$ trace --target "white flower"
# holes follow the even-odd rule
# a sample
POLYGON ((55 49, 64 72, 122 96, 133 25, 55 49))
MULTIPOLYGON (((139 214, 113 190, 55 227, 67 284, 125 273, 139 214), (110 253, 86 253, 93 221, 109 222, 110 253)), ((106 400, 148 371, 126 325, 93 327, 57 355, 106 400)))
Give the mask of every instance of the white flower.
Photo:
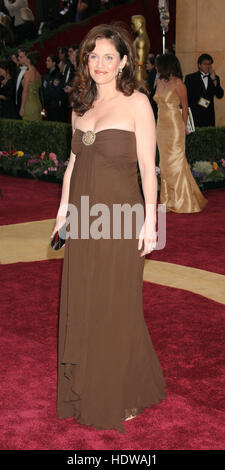
POLYGON ((197 161, 193 164, 192 169, 193 170, 197 172, 202 173, 206 175, 210 174, 212 171, 212 166, 210 162, 208 161, 197 161))
POLYGON ((158 166, 154 167, 156 168, 156 175, 160 174, 160 168, 158 166))

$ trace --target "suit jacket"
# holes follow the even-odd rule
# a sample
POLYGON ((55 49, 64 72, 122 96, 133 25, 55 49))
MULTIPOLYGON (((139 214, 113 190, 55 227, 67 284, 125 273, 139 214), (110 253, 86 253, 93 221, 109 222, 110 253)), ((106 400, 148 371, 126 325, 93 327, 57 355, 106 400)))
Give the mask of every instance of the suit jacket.
POLYGON ((200 71, 197 72, 187 75, 185 79, 185 84, 187 88, 188 102, 192 112, 194 121, 196 127, 200 127, 215 126, 215 119, 214 98, 215 95, 219 100, 224 96, 224 92, 220 84, 220 79, 216 74, 217 83, 216 88, 210 76, 208 78, 208 86, 206 90, 201 75, 200 71), (210 104, 207 109, 198 104, 201 97, 202 97, 210 101, 210 104))
POLYGON ((155 66, 151 71, 147 72, 147 85, 150 92, 149 98, 153 111, 156 121, 157 119, 158 109, 157 104, 154 100, 153 98, 156 90, 155 81, 156 76, 157 72, 155 66))

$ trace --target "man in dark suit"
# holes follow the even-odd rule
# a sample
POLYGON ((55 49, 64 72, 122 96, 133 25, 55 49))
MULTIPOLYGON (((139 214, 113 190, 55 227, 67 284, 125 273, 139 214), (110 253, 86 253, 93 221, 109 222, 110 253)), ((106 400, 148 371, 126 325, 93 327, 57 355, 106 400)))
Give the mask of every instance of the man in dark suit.
POLYGON ((214 97, 215 95, 219 100, 224 96, 224 92, 220 84, 220 78, 216 75, 212 66, 213 60, 211 56, 207 54, 202 54, 198 59, 198 65, 199 71, 186 76, 185 80, 185 84, 187 88, 188 100, 188 105, 190 106, 193 116, 194 122, 196 127, 200 127, 215 126, 215 120, 214 97))
POLYGON ((150 53, 149 52, 147 59, 146 67, 147 75, 147 86, 150 92, 149 98, 153 111, 155 118, 156 121, 158 112, 157 105, 153 98, 156 90, 157 71, 155 67, 155 58, 154 54, 150 53))

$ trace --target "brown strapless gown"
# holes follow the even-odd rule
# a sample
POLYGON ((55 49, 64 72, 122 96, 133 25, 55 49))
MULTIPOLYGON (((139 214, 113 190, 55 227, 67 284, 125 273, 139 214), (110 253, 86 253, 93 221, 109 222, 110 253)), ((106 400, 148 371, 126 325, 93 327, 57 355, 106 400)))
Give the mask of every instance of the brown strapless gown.
MULTIPOLYGON (((61 289, 59 330, 58 373, 58 419, 74 417, 79 424, 91 425, 96 429, 114 429, 124 434, 122 420, 132 414, 138 415, 145 408, 160 402, 165 396, 165 384, 160 364, 151 341, 144 319, 142 301, 142 291, 144 259, 138 250, 138 239, 135 234, 132 238, 110 239, 79 238, 66 240, 61 289)), ((94 203, 103 203, 108 205, 111 216, 114 203, 144 204, 138 183, 137 170, 136 138, 134 132, 118 129, 107 129, 97 132, 95 141, 90 145, 82 143, 83 131, 76 129, 72 139, 72 150, 76 156, 70 184, 69 202, 77 206, 79 215, 81 207, 80 200, 81 195, 89 196, 90 209, 94 203)), ((80 216, 77 223, 80 229, 80 216)), ((131 226, 135 227, 134 217, 131 226)), ((90 224, 94 221, 90 215, 90 224)))
POLYGON ((168 210, 179 213, 185 213, 200 212, 208 202, 201 192, 192 174, 185 155, 185 128, 179 107, 180 101, 176 92, 172 90, 167 90, 164 92, 153 96, 158 105, 157 137, 157 141, 160 157, 160 177, 161 181, 160 196, 160 203, 165 204, 168 210))

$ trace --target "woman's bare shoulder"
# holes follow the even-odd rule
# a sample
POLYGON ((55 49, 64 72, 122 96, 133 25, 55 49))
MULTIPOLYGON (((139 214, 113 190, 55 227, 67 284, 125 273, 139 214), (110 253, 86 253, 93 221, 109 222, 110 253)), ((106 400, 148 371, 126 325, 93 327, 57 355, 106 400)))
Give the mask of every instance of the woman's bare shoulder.
POLYGON ((32 72, 29 70, 27 70, 24 75, 24 80, 26 81, 30 81, 32 78, 32 72))
POLYGON ((135 109, 141 106, 145 106, 143 107, 149 106, 149 101, 148 96, 144 93, 137 90, 134 90, 134 91, 130 97, 130 100, 132 104, 132 108, 135 109))
POLYGON ((131 96, 130 94, 131 99, 134 101, 144 100, 146 96, 147 99, 147 95, 144 93, 136 89, 135 89, 132 94, 131 96))
POLYGON ((176 87, 180 87, 184 86, 183 80, 181 78, 177 77, 176 78, 175 76, 174 81, 176 87))

